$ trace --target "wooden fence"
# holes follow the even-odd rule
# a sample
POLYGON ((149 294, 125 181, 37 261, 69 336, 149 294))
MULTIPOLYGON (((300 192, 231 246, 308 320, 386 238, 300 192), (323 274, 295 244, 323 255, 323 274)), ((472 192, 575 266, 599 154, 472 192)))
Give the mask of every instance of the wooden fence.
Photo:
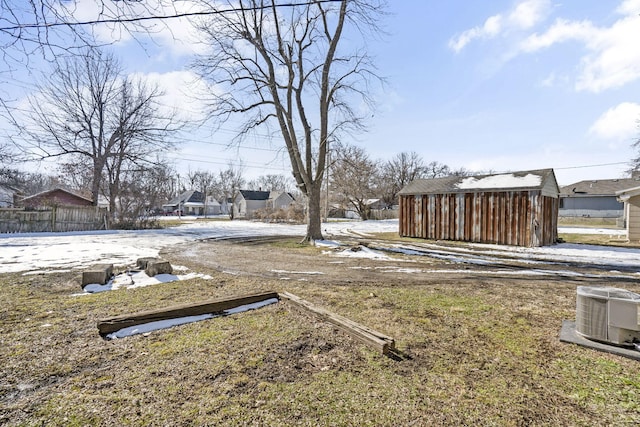
POLYGON ((106 221, 107 209, 91 206, 87 207, 83 206, 55 206, 44 210, 39 210, 27 211, 23 209, 0 209, 0 233, 52 232, 80 231, 106 229, 106 221))

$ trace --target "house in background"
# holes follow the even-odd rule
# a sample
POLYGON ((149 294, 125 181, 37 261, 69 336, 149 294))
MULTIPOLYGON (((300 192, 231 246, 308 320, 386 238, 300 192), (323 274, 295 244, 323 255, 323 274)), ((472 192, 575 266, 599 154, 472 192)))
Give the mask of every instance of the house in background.
POLYGON ((287 209, 291 204, 295 202, 295 199, 291 193, 283 191, 271 191, 266 205, 267 209, 271 209, 275 210, 282 209, 287 209))
POLYGON ((560 191, 560 198, 559 217, 565 217, 619 218, 623 218, 624 208, 624 204, 618 200, 617 193, 624 190, 640 186, 640 175, 636 175, 632 178, 620 179, 590 180, 582 181, 562 187, 560 191))
POLYGON ((24 195, 17 189, 8 185, 0 184, 0 208, 13 208, 17 206, 19 201, 24 195))
POLYGON ((201 192, 194 190, 189 190, 181 194, 167 203, 162 205, 163 211, 167 214, 194 215, 200 215, 204 214, 204 198, 201 192))
POLYGON ((256 211, 263 209, 275 210, 282 209, 287 209, 296 200, 290 193, 282 191, 262 191, 240 190, 233 199, 233 218, 249 219, 253 217, 256 211))
POLYGON ((509 173, 463 177, 456 176, 413 181, 400 191, 399 234, 404 237, 413 237, 437 240, 451 240, 524 246, 530 247, 556 244, 559 196, 559 190, 553 169, 544 169, 509 173))
POLYGON ((30 196, 23 198, 18 202, 19 206, 30 209, 45 208, 53 206, 92 206, 93 204, 92 200, 90 199, 61 188, 57 188, 46 191, 30 196))
POLYGON ((634 242, 640 241, 640 186, 635 187, 620 191, 616 193, 619 201, 624 204, 624 213, 625 225, 627 232, 627 240, 634 242))
POLYGON ((204 211, 205 215, 218 215, 222 214, 222 206, 220 202, 212 195, 206 195, 206 201, 204 204, 204 211))
MULTIPOLYGON (((371 211, 379 211, 387 209, 387 204, 381 199, 368 199, 363 201, 364 205, 371 211)), ((357 210, 352 204, 357 202, 351 202, 349 206, 344 209, 344 218, 351 219, 360 219, 361 217, 357 210)))

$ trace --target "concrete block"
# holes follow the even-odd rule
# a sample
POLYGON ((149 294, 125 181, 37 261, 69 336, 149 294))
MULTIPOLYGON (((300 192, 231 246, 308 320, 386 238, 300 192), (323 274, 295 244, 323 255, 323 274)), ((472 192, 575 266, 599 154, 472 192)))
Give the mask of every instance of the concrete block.
POLYGON ((144 270, 146 269, 149 262, 153 261, 157 261, 160 259, 156 257, 144 257, 142 258, 138 258, 136 262, 137 267, 140 269, 144 270))
POLYGON ((158 274, 171 274, 173 271, 171 264, 167 261, 161 260, 156 260, 154 261, 148 261, 146 269, 145 267, 145 272, 148 276, 152 277, 158 274))
POLYGON ((83 272, 82 277, 82 288, 89 284, 98 284, 103 285, 107 283, 109 279, 113 276, 113 264, 98 264, 83 272))

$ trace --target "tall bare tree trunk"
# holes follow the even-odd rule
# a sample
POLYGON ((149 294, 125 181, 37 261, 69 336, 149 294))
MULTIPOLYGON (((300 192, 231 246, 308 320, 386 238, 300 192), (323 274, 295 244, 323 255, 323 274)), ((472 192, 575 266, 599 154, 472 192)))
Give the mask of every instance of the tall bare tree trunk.
POLYGON ((323 240, 321 225, 321 192, 322 187, 321 185, 322 181, 318 180, 314 185, 312 185, 308 192, 308 212, 307 233, 305 239, 307 241, 323 240))
POLYGON ((384 5, 384 0, 341 0, 337 2, 311 1, 287 5, 259 0, 227 0, 220 3, 235 7, 233 13, 217 13, 198 27, 210 49, 208 53, 201 55, 194 65, 202 77, 211 82, 216 89, 211 95, 211 118, 221 123, 233 116, 240 117, 242 123, 238 130, 238 138, 242 139, 261 126, 277 125, 291 163, 292 173, 300 190, 307 198, 307 241, 322 239, 320 199, 329 141, 338 141, 342 134, 363 130, 365 118, 372 115, 360 108, 363 101, 370 106, 369 83, 377 75, 364 49, 353 48, 353 39, 346 42, 345 49, 338 49, 345 26, 352 24, 352 28, 362 36, 365 28, 377 31, 376 21, 384 5))

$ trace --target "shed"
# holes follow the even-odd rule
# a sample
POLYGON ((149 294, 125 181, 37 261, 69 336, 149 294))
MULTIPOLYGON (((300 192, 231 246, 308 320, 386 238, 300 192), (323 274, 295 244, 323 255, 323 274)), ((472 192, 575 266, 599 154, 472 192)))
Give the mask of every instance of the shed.
POLYGON ((529 247, 556 244, 559 197, 558 184, 552 169, 507 173, 464 177, 454 176, 413 181, 399 192, 399 234, 404 237, 502 244, 529 247))
POLYGON ((93 204, 92 200, 61 188, 57 188, 46 191, 24 198, 19 201, 20 205, 26 208, 34 209, 55 206, 92 206, 93 204))
POLYGON ((624 207, 626 223, 627 237, 628 241, 640 241, 640 186, 616 192, 618 199, 624 203, 624 207))

